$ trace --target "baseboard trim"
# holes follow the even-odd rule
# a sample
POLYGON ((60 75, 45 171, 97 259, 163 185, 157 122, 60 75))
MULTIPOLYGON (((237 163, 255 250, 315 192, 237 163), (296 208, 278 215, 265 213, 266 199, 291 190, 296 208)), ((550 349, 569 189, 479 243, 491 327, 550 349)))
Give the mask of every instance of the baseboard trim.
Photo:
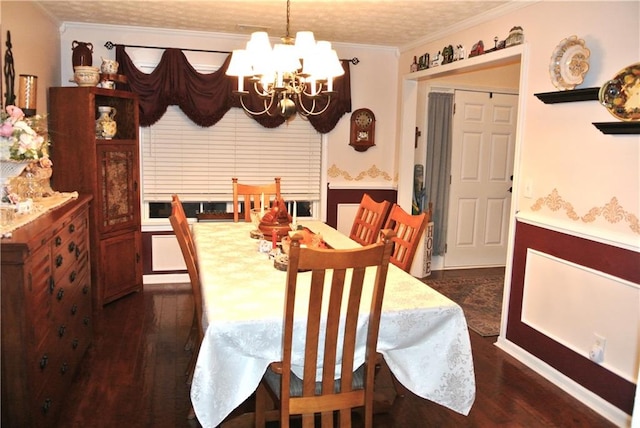
POLYGON ((143 275, 143 284, 146 285, 162 284, 177 283, 189 283, 190 281, 188 274, 184 273, 180 274, 159 274, 143 275))
POLYGON ((632 418, 626 413, 587 389, 520 347, 501 336, 500 336, 495 344, 499 348, 524 364, 564 391, 619 427, 630 427, 632 418))

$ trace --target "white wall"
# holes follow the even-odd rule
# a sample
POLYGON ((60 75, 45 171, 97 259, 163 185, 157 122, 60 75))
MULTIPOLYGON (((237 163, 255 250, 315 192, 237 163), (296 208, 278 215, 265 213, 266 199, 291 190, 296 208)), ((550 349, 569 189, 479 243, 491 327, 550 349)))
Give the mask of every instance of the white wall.
MULTIPOLYGON (((38 114, 47 114, 47 95, 48 87, 56 84, 60 77, 60 70, 58 62, 60 51, 60 46, 57 29, 57 24, 36 5, 30 2, 14 1, 3 0, 0 4, 0 15, 1 19, 0 32, 2 63, 4 64, 7 30, 11 33, 12 50, 15 70, 15 81, 14 90, 17 102, 19 79, 19 74, 30 74, 38 76, 37 85, 37 102, 36 109, 38 114)), ((4 105, 6 88, 3 77, 1 98, 4 105)))
POLYGON ((406 73, 414 55, 439 51, 447 44, 463 44, 468 52, 473 44, 482 38, 488 46, 496 34, 503 40, 511 27, 518 25, 523 28, 529 56, 529 62, 522 87, 526 88, 524 106, 520 113, 524 117, 521 135, 521 160, 516 192, 518 209, 541 218, 543 222, 548 222, 596 237, 640 248, 640 230, 636 222, 640 211, 640 139, 639 135, 619 136, 604 135, 593 126, 592 122, 617 121, 597 101, 548 105, 542 103, 532 94, 557 90, 550 80, 549 67, 552 52, 563 39, 573 35, 583 39, 591 52, 590 69, 579 88, 598 87, 611 78, 621 69, 639 60, 640 46, 640 3, 633 1, 542 1, 515 11, 484 24, 440 38, 402 52, 399 60, 400 74, 406 73), (536 201, 553 197, 554 188, 559 196, 560 202, 571 206, 579 218, 571 218, 566 209, 552 209, 547 205, 539 209, 534 206, 536 201), (612 221, 603 215, 603 209, 615 197, 618 204, 617 209, 626 214, 625 218, 612 221), (531 184, 533 198, 524 198, 522 190, 526 181, 531 184), (592 210, 602 211, 592 221, 584 217, 592 210), (603 25, 603 16, 616 25, 603 25))
MULTIPOLYGON (((399 74, 406 74, 414 55, 433 54, 450 44, 463 44, 468 50, 481 38, 488 46, 496 34, 503 40, 514 25, 522 26, 525 36, 521 89, 520 122, 514 186, 515 211, 519 210, 519 217, 543 227, 640 252, 640 135, 603 135, 591 122, 617 122, 597 101, 546 105, 536 98, 533 93, 555 91, 549 72, 551 54, 562 40, 574 34, 583 39, 590 50, 590 69, 579 88, 599 87, 623 68, 640 60, 640 1, 539 1, 484 23, 415 45, 401 52, 399 74), (531 187, 531 197, 524 197, 525 184, 531 187), (602 25, 606 21, 614 25, 602 25)), ((568 329, 558 321, 539 325, 545 314, 544 305, 526 305, 526 315, 533 325, 553 336, 555 340, 581 352, 588 348, 594 332, 607 330, 612 345, 605 367, 613 372, 636 381, 639 350, 637 342, 629 344, 628 336, 637 337, 639 333, 637 322, 630 325, 622 320, 637 320, 640 309, 635 297, 631 306, 616 304, 638 294, 637 284, 620 285, 597 273, 589 277, 589 287, 599 292, 579 293, 565 284, 584 283, 582 273, 588 266, 577 269, 561 269, 551 283, 539 288, 539 272, 526 271, 525 292, 541 301, 564 302, 565 306, 578 302, 586 310, 600 310, 590 323, 579 323, 568 329), (627 342, 625 350, 631 355, 626 360, 617 346, 627 342)), ((548 366, 522 353, 521 359, 583 400, 591 400, 589 392, 564 380, 548 366)), ((618 423, 625 424, 625 416, 595 398, 589 404, 618 423)), ((401 99, 402 106, 415 95, 415 85, 407 85, 403 75, 399 83, 408 95, 401 99)), ((505 337, 508 308, 505 304, 500 341, 504 350, 509 346, 505 337)), ((507 278, 511 277, 511 249, 507 266, 507 278)), ((578 308, 572 313, 563 313, 567 317, 580 314, 578 308)), ((506 287, 505 302, 510 297, 506 287)), ((402 133, 411 127, 403 125, 402 133)))
POLYGON ((397 184, 396 139, 396 108, 397 90, 394 82, 398 80, 397 69, 398 56, 396 49, 361 46, 350 46, 337 44, 336 48, 340 58, 358 57, 362 63, 351 67, 352 112, 359 108, 370 108, 376 116, 375 135, 375 146, 364 152, 357 152, 349 145, 350 121, 350 114, 345 115, 330 134, 328 144, 329 156, 327 181, 334 187, 351 188, 392 188, 397 184))

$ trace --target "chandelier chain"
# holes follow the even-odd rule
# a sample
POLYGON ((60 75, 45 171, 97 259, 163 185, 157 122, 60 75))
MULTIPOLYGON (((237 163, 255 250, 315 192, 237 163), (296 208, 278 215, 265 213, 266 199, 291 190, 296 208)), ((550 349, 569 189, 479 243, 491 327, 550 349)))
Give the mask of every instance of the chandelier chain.
POLYGON ((286 19, 286 34, 285 36, 288 40, 290 37, 290 0, 287 0, 286 19))

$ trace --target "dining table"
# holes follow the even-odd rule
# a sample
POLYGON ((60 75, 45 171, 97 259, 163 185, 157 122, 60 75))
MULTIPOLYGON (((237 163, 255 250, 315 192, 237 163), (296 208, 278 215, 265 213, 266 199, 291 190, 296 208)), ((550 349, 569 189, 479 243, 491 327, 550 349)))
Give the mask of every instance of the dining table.
MULTIPOLYGON (((202 291, 204 336, 197 359, 190 390, 193 409, 200 424, 206 428, 216 427, 235 409, 254 393, 268 365, 281 359, 286 271, 276 267, 274 255, 264 251, 266 241, 255 239, 255 225, 249 222, 200 222, 192 224, 202 291)), ((382 309, 377 347, 394 377, 406 388, 418 396, 444 406, 467 416, 475 400, 475 376, 468 328, 464 314, 460 306, 431 288, 423 281, 390 264, 388 271, 382 309)), ((336 249, 356 248, 361 245, 320 220, 305 220, 300 225, 322 238, 328 247, 336 249)), ((294 344, 293 366, 300 366, 304 353, 301 344, 294 344)), ((359 361, 364 362, 365 334, 358 334, 359 361)), ((307 314, 297 314, 294 329, 304 329, 307 314)), ((360 309, 365 321, 359 322, 359 330, 365 328, 369 307, 360 309)), ((299 273, 299 283, 310 280, 311 272, 299 273)), ((372 284, 374 273, 372 269, 366 273, 365 284, 372 284)))

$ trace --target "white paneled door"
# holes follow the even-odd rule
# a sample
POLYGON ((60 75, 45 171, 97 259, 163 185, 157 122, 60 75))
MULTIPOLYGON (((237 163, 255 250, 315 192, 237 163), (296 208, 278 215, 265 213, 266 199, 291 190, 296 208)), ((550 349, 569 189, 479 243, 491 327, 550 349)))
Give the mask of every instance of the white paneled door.
POLYGON ((518 95, 456 90, 453 128, 451 181, 447 235, 447 250, 444 257, 445 268, 462 267, 505 266, 506 258, 513 168, 518 95))

